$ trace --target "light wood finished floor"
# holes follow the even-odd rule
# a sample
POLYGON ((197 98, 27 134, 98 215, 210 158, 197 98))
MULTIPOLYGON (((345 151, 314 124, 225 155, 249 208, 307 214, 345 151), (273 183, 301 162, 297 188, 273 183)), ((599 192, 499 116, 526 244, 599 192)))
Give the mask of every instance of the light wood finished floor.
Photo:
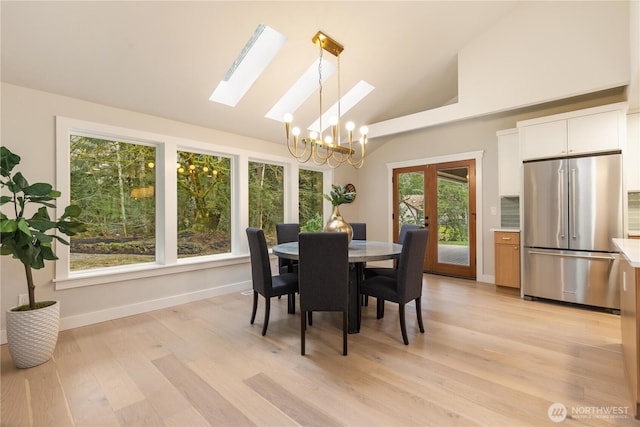
MULTIPOLYGON (((546 414, 551 403, 563 403, 570 412, 616 407, 631 407, 622 364, 619 316, 547 303, 522 301, 513 290, 497 290, 493 285, 426 275, 423 300, 426 334, 418 333, 413 303, 407 308, 409 346, 402 345, 396 304, 387 303, 384 320, 375 320, 375 298, 364 310, 361 334, 349 335, 349 356, 341 356, 341 316, 336 313, 316 313, 307 334, 307 356, 300 356, 299 314, 288 316, 286 298, 272 300, 271 319, 266 337, 261 337, 263 300, 254 326, 249 324, 252 297, 238 293, 61 332, 54 359, 38 367, 20 371, 13 366, 6 346, 1 347, 1 426, 392 426, 455 425, 515 426, 554 425, 546 414)), ((579 417, 575 415, 569 425, 640 425, 631 415, 625 418, 579 417)))

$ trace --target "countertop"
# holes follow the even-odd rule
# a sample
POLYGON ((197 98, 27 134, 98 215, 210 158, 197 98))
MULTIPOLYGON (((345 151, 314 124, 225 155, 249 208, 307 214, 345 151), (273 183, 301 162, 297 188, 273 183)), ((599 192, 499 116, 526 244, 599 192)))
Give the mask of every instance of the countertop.
POLYGON ((627 261, 631 266, 636 268, 640 268, 640 239, 628 239, 614 238, 613 242, 627 261))
POLYGON ((518 228, 493 228, 489 230, 493 232, 519 232, 522 231, 518 228))

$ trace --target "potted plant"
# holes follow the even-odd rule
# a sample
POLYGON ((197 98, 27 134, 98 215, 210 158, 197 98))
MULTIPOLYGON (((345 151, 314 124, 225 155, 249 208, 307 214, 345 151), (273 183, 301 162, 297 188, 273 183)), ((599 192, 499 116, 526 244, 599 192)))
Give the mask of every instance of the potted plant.
POLYGON ((55 208, 53 201, 62 194, 58 191, 54 190, 50 184, 44 183, 29 184, 20 171, 12 174, 13 168, 20 163, 21 158, 3 146, 0 150, 0 187, 8 189, 11 195, 0 195, 0 206, 6 207, 0 214, 0 255, 9 255, 23 263, 25 272, 29 303, 8 310, 6 326, 9 349, 16 366, 22 368, 36 366, 50 359, 57 340, 59 325, 59 301, 36 301, 32 270, 44 268, 45 260, 58 260, 52 249, 54 239, 69 246, 68 241, 55 234, 46 234, 53 230, 70 237, 79 232, 85 231, 86 227, 78 218, 82 209, 75 205, 67 206, 59 220, 51 220, 47 208, 55 208), (33 205, 39 205, 36 211, 33 205))
POLYGON ((353 231, 351 225, 344 220, 339 211, 338 206, 345 204, 352 203, 355 198, 355 191, 350 191, 344 186, 340 184, 333 184, 332 189, 329 194, 324 194, 324 198, 328 200, 332 203, 333 209, 331 217, 325 226, 324 231, 329 232, 346 232, 348 235, 348 241, 350 242, 353 235, 353 231))

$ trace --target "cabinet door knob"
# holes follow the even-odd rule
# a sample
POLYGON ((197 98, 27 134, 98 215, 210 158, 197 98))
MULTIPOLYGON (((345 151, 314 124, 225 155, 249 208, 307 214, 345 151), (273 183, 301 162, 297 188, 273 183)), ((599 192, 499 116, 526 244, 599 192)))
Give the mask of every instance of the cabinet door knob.
POLYGON ((511 240, 511 237, 502 237, 502 240, 506 240, 507 241, 511 240))

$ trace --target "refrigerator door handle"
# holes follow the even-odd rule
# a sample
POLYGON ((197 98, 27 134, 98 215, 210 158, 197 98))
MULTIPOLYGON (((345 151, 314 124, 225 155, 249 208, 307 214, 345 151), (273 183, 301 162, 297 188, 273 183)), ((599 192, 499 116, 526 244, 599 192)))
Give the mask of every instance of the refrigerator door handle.
POLYGON ((612 255, 611 256, 601 255, 587 255, 567 254, 547 252, 529 250, 528 253, 532 254, 543 255, 572 258, 592 259, 597 260, 602 260, 615 261, 616 257, 612 255))
POLYGON ((565 223, 563 219, 565 216, 565 203, 564 186, 566 182, 565 175, 565 170, 561 169, 559 172, 561 176, 560 180, 558 182, 559 191, 558 192, 558 204, 560 208, 560 238, 563 239, 565 238, 565 223))
POLYGON ((572 218, 571 225, 572 229, 571 234, 573 239, 577 239, 576 228, 577 230, 576 220, 577 222, 576 207, 576 169, 571 169, 571 202, 572 218))

